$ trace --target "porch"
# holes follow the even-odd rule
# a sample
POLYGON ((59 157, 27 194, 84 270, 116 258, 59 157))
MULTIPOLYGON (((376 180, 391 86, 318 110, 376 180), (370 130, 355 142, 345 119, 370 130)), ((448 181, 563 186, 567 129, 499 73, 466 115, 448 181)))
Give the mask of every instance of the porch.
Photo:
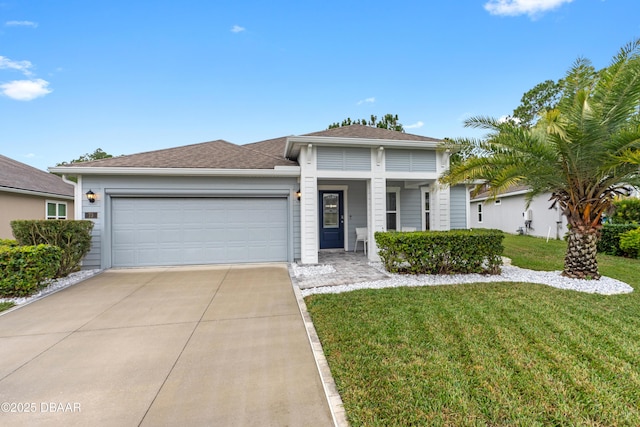
POLYGON ((294 272, 291 276, 296 278, 297 285, 302 289, 326 286, 334 286, 365 282, 370 282, 387 279, 389 276, 373 267, 369 265, 369 260, 361 249, 357 252, 350 251, 346 251, 342 249, 333 249, 331 250, 320 250, 318 253, 318 265, 301 267, 293 266, 294 272))

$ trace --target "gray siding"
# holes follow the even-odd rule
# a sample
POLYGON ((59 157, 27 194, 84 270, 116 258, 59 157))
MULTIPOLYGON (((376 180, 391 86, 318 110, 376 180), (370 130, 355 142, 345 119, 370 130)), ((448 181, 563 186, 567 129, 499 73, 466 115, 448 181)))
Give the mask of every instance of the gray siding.
POLYGON ((343 148, 337 147, 317 147, 317 170, 360 171, 371 171, 371 151, 367 148, 355 148, 347 147, 343 148))
MULTIPOLYGON (((109 194, 128 192, 138 195, 151 194, 158 197, 187 193, 204 197, 217 195, 248 196, 256 196, 266 192, 294 192, 300 187, 296 178, 234 177, 188 177, 114 176, 83 176, 82 181, 82 194, 86 193, 90 189, 98 196, 97 201, 91 205, 84 197, 82 207, 83 211, 82 218, 85 212, 97 212, 98 218, 92 220, 94 224, 92 243, 90 253, 83 259, 83 268, 105 268, 104 262, 111 257, 111 246, 110 225, 111 215, 109 194)), ((294 196, 290 200, 290 255, 292 260, 296 257, 300 257, 300 226, 299 203, 294 196)))
POLYGON ((450 229, 467 229, 467 210, 466 208, 467 192, 465 185, 451 186, 450 193, 450 229))
POLYGON ((400 227, 414 227, 417 231, 422 230, 422 219, 421 196, 421 191, 418 189, 401 189, 400 196, 400 227))
MULTIPOLYGON (((346 230, 348 234, 348 250, 353 250, 356 238, 356 227, 367 227, 367 217, 366 182, 349 182, 348 201, 348 230, 346 230)), ((360 244, 360 249, 362 249, 362 244, 360 244)))
POLYGON ((386 160, 386 171, 397 172, 436 172, 436 151, 416 150, 410 150, 388 149, 385 154, 386 160))

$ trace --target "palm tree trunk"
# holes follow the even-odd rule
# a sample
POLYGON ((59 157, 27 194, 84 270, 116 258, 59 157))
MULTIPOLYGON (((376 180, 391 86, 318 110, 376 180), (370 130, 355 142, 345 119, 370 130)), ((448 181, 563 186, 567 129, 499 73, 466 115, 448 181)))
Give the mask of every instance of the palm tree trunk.
POLYGON ((571 278, 584 279, 598 279, 601 277, 598 269, 597 254, 597 230, 593 229, 585 230, 580 230, 580 227, 575 227, 570 230, 568 238, 568 247, 564 262, 564 268, 563 275, 571 278))

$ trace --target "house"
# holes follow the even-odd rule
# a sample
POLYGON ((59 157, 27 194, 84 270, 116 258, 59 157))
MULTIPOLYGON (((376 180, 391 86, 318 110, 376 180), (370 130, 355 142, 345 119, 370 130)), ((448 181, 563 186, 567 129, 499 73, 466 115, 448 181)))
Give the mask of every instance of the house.
POLYGON ((568 232, 567 220, 558 207, 551 208, 550 193, 535 197, 527 208, 525 199, 528 192, 528 187, 522 186, 513 186, 495 198, 490 197, 488 192, 481 193, 471 199, 471 209, 470 228, 481 228, 498 229, 511 234, 519 233, 536 236, 560 239, 568 232))
POLYGON ((0 239, 14 239, 10 225, 11 220, 26 219, 74 219, 74 187, 55 175, 37 169, 4 156, 0 155, 0 239))
POLYGON ((465 186, 443 187, 436 180, 449 165, 448 153, 440 148, 439 139, 359 125, 355 125, 301 135, 277 138, 240 146, 222 140, 50 168, 54 172, 78 176, 76 215, 94 221, 92 249, 84 261, 85 268, 280 261, 313 264, 318 262, 318 251, 326 249, 355 250, 356 228, 366 227, 368 235, 368 257, 378 259, 373 232, 411 227, 420 230, 443 230, 468 227, 469 194, 465 186), (96 198, 94 202, 87 200, 86 193, 96 198))

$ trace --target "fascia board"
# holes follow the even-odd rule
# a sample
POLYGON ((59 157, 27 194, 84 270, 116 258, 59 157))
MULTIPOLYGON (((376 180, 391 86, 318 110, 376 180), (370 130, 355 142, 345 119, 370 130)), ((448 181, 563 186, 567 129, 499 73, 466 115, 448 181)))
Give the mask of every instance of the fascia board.
POLYGON ((485 201, 491 199, 496 199, 510 197, 514 196, 525 195, 531 191, 529 190, 520 190, 515 192, 507 193, 502 193, 495 196, 485 196, 477 198, 471 198, 471 202, 476 202, 485 201))
POLYGON ((272 169, 219 169, 197 168, 146 168, 124 167, 50 167, 49 171, 55 173, 62 173, 68 175, 140 175, 163 176, 253 176, 276 177, 295 177, 300 176, 300 167, 296 166, 285 166, 272 169))
POLYGON ((74 200, 74 196, 60 195, 61 194, 43 192, 28 190, 20 189, 9 187, 0 187, 0 192, 6 192, 26 195, 42 197, 63 199, 68 200, 74 200))

